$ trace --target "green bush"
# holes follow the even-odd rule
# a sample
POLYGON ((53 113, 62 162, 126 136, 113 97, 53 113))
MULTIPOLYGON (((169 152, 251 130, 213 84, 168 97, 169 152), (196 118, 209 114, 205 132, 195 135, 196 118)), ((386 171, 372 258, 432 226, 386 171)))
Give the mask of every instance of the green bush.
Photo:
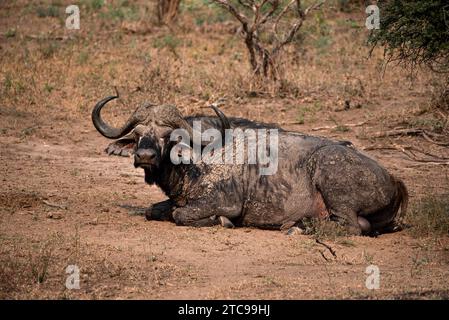
POLYGON ((386 55, 388 61, 397 61, 402 64, 412 68, 418 65, 429 65, 434 71, 443 72, 449 72, 449 2, 446 0, 383 0, 378 3, 380 10, 380 29, 374 31, 370 34, 369 41, 373 46, 384 46, 386 55))

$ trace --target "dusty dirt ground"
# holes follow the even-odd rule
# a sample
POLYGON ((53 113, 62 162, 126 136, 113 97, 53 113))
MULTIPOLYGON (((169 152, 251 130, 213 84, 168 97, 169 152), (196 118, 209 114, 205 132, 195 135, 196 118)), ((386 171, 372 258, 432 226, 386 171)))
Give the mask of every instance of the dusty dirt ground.
MULTIPOLYGON (((183 41, 194 44, 176 46, 177 55, 171 55, 172 48, 156 46, 154 41, 170 30, 153 26, 140 18, 127 18, 128 6, 124 6, 124 16, 110 22, 100 14, 110 14, 104 6, 99 13, 89 8, 84 27, 68 41, 59 17, 36 15, 39 6, 49 8, 50 2, 30 3, 18 1, 0 3, 1 96, 0 101, 0 163, 2 180, 0 194, 0 298, 66 299, 265 299, 407 299, 412 298, 449 299, 449 238, 447 234, 417 236, 407 230, 377 237, 338 237, 321 239, 336 252, 336 258, 311 235, 288 236, 281 232, 242 228, 235 229, 178 227, 169 222, 146 221, 142 215, 145 207, 165 198, 157 187, 144 185, 142 170, 133 167, 131 158, 108 157, 103 151, 109 141, 99 135, 91 124, 90 111, 95 101, 112 92, 112 84, 122 89, 123 99, 105 112, 113 123, 119 123, 144 99, 161 100, 161 91, 169 102, 176 103, 186 114, 208 112, 204 105, 225 93, 229 98, 223 110, 227 115, 280 123, 287 129, 352 141, 359 148, 386 146, 413 146, 443 158, 449 156, 448 148, 437 146, 418 135, 373 139, 373 134, 397 127, 447 126, 440 116, 427 108, 432 92, 432 76, 422 71, 415 80, 408 79, 405 72, 394 68, 380 79, 376 62, 356 63, 367 58, 355 48, 348 54, 340 50, 347 41, 361 41, 361 36, 352 34, 349 27, 333 35, 337 39, 328 51, 339 51, 340 60, 346 55, 355 64, 337 63, 332 53, 320 60, 313 60, 306 69, 296 69, 300 94, 287 93, 284 97, 241 93, 233 81, 223 82, 232 70, 246 66, 245 58, 234 60, 235 66, 221 75, 217 66, 236 54, 235 49, 244 57, 244 50, 236 39, 235 48, 224 48, 222 56, 216 52, 229 35, 213 31, 223 26, 213 21, 206 25, 186 27, 180 31, 183 41), (66 289, 67 265, 77 265, 80 269, 80 290, 66 289), (368 265, 378 265, 380 272, 380 289, 368 290, 365 285, 368 265), (159 73, 144 68, 145 51, 158 63, 159 73), (339 108, 345 99, 356 101, 357 107, 339 108), (202 80, 185 86, 195 76, 202 79, 210 77, 212 84, 202 80), (188 70, 200 64, 202 58, 209 69, 188 70)), ((447 195, 449 191, 448 165, 415 162, 398 149, 373 149, 368 151, 393 173, 404 180, 409 190, 411 210, 422 199, 432 195, 447 195)), ((185 25, 190 26, 191 11, 186 10, 185 25)), ((63 1, 53 5, 63 13, 63 1)), ((357 22, 360 12, 352 16, 357 22)), ((338 16, 344 21, 349 16, 338 16)))

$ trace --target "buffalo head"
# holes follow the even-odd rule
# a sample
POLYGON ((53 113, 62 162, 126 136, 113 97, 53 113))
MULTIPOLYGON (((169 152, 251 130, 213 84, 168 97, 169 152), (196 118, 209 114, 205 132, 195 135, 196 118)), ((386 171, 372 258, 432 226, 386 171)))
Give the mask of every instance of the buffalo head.
MULTIPOLYGON (((190 137, 193 137, 193 128, 184 118, 175 105, 158 105, 146 103, 137 108, 123 126, 119 128, 115 128, 105 123, 100 114, 102 108, 110 101, 117 98, 119 96, 110 96, 98 102, 95 106, 92 112, 92 120, 95 127, 102 135, 110 139, 119 139, 108 146, 106 150, 108 154, 127 156, 134 153, 134 165, 151 171, 158 169, 162 161, 170 151, 175 142, 170 140, 170 136, 173 130, 178 129, 182 129, 186 130, 190 137)), ((225 130, 230 128, 229 122, 225 115, 215 106, 211 106, 221 121, 222 138, 225 130)))

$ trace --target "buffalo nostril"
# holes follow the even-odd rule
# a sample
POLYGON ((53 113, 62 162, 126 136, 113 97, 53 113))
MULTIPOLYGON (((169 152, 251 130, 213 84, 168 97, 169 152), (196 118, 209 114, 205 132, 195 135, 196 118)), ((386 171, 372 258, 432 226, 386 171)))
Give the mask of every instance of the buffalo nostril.
POLYGON ((143 149, 144 150, 140 150, 136 151, 135 156, 135 160, 139 162, 153 162, 157 155, 156 152, 155 152, 151 150, 147 150, 143 149))

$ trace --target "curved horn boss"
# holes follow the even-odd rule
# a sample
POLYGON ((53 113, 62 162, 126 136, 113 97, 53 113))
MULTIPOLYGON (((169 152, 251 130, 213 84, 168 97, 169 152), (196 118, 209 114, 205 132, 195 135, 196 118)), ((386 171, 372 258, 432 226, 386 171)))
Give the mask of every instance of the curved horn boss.
POLYGON ((213 109, 220 120, 221 122, 221 133, 223 140, 225 137, 225 130, 227 129, 231 129, 230 122, 229 120, 221 110, 217 107, 213 105, 209 106, 213 109))
MULTIPOLYGON (((94 107, 92 114, 92 120, 95 127, 102 135, 110 139, 119 139, 134 129, 136 125, 140 122, 135 112, 121 128, 115 128, 105 123, 101 116, 101 110, 107 103, 119 97, 118 95, 107 97, 99 101, 94 107)), ((193 132, 193 128, 188 124, 182 116, 177 108, 173 106, 166 106, 162 110, 158 109, 159 117, 164 118, 165 122, 170 124, 173 128, 180 127, 186 129, 192 137, 193 132)), ((220 128, 223 139, 225 135, 225 130, 231 128, 229 120, 219 108, 213 105, 211 107, 214 111, 220 120, 221 124, 220 128)))
POLYGON ((139 121, 132 115, 125 124, 120 128, 116 128, 112 127, 105 123, 101 116, 101 111, 104 106, 110 101, 118 98, 118 94, 114 96, 110 96, 103 99, 96 104, 92 112, 92 120, 95 127, 102 135, 110 139, 118 139, 122 137, 128 133, 137 125, 139 121))

